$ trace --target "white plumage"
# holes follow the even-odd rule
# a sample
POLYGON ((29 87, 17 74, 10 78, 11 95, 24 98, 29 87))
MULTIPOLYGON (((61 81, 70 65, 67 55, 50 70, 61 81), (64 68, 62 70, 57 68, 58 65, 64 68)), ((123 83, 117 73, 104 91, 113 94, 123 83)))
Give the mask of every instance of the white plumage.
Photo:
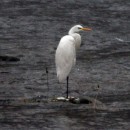
POLYGON ((57 75, 59 82, 61 82, 65 80, 68 76, 72 68, 75 64, 76 60, 76 50, 80 47, 81 43, 81 36, 77 33, 82 30, 89 31, 92 29, 88 28, 84 28, 80 25, 75 25, 77 26, 73 26, 69 31, 68 35, 62 37, 57 48, 55 56, 56 69, 57 75))
POLYGON ((57 76, 59 80, 59 82, 61 82, 65 80, 69 74, 71 70, 71 69, 74 65, 76 61, 76 51, 74 42, 75 42, 74 38, 72 36, 66 35, 68 36, 64 36, 61 40, 56 51, 56 62, 57 76))

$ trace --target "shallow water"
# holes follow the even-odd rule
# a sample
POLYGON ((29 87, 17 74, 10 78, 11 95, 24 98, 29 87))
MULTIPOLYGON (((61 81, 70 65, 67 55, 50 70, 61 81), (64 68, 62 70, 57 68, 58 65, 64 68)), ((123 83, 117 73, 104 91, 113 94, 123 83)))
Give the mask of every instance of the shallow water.
POLYGON ((13 62, 10 60, 4 60, 0 58, 0 129, 5 130, 9 129, 16 130, 37 130, 48 130, 52 129, 61 130, 61 129, 68 130, 81 130, 88 129, 95 130, 99 129, 104 130, 110 129, 115 130, 126 130, 130 129, 130 59, 130 43, 120 42, 116 40, 117 37, 128 41, 130 40, 130 4, 129 0, 87 0, 78 1, 76 0, 58 1, 42 0, 27 0, 23 1, 15 0, 6 0, 0 2, 0 56, 7 56, 16 57, 21 60, 17 62, 13 62), (81 33, 82 37, 82 45, 80 49, 77 53, 77 62, 70 75, 70 95, 78 97, 87 96, 96 98, 102 102, 106 108, 97 106, 96 108, 85 104, 74 104, 63 102, 49 102, 48 99, 59 96, 65 96, 65 83, 59 85, 56 77, 54 57, 55 55, 55 50, 61 37, 67 34, 69 28, 76 24, 81 24, 90 27, 94 30, 86 33, 84 32, 81 33), (32 102, 27 102, 30 98, 39 99, 32 102), (48 86, 47 87, 47 77, 46 68, 48 71, 48 86), (49 86, 49 93, 48 91, 48 87, 49 86))

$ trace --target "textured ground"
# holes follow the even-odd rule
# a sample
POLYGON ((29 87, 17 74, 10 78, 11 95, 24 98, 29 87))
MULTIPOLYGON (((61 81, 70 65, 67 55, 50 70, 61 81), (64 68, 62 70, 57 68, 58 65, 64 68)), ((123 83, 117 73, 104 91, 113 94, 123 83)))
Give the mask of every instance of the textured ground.
POLYGON ((0 1, 0 129, 5 130, 48 130, 52 129, 59 130, 84 130, 88 129, 93 130, 106 130, 110 129, 115 130, 130 130, 130 43, 120 42, 115 39, 117 37, 126 40, 130 40, 130 4, 129 0, 81 0, 80 2, 77 0, 56 1, 44 0, 26 0, 22 1, 18 0, 7 0, 3 1, 0 1), (103 103, 103 106, 96 106, 96 108, 90 105, 82 104, 75 104, 63 102, 52 102, 47 100, 59 96, 65 96, 65 83, 59 85, 56 77, 54 57, 55 55, 55 50, 61 37, 67 34, 71 26, 76 24, 81 24, 90 27, 94 30, 86 33, 85 32, 81 33, 82 37, 82 45, 80 49, 77 53, 77 62, 70 75, 70 95, 78 97, 95 97, 103 103), (48 71, 49 92, 48 93, 46 68, 48 71), (33 99, 30 102, 29 99, 33 99))

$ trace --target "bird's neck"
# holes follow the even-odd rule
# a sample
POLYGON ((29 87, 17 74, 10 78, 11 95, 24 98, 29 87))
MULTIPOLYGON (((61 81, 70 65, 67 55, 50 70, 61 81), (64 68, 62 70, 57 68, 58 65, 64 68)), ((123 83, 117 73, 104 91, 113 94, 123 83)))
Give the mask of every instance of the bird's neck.
POLYGON ((74 29, 72 28, 71 28, 68 33, 70 35, 75 33, 74 29))
POLYGON ((81 44, 81 36, 77 33, 72 33, 74 34, 70 34, 74 39, 75 40, 75 44, 76 50, 79 49, 79 48, 81 44))

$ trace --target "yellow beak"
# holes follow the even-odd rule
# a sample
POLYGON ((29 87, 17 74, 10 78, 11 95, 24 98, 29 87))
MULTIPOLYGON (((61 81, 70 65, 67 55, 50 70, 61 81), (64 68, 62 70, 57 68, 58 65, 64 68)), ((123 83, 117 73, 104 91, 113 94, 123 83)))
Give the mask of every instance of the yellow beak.
POLYGON ((91 31, 93 29, 89 28, 81 28, 81 30, 86 31, 91 31))

